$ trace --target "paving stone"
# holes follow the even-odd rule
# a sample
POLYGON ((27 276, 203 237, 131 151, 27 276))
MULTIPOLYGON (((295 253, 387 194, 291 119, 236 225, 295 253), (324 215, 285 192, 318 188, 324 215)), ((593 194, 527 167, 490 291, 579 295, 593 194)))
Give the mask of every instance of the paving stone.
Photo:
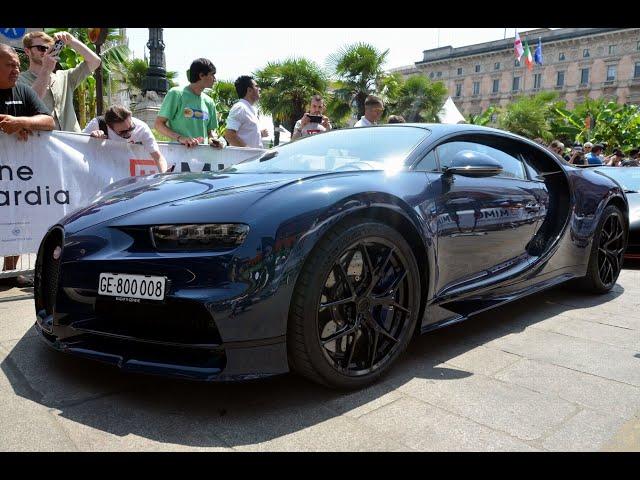
POLYGON ((535 448, 502 432, 491 429, 470 420, 417 400, 413 398, 403 398, 362 416, 359 421, 378 431, 383 435, 422 451, 531 451, 535 448))
POLYGON ((0 391, 0 443, 0 451, 43 451, 47 452, 56 451, 77 451, 76 447, 57 420, 55 414, 51 413, 48 408, 18 396, 10 395, 0 391))
POLYGON ((553 332, 615 346, 619 346, 640 351, 640 330, 633 330, 616 326, 608 325, 597 322, 583 320, 561 315, 560 315, 537 324, 533 327, 553 332))
POLYGON ((465 417, 490 428, 504 432, 523 440, 533 440, 539 438, 576 412, 576 406, 557 397, 540 394, 516 385, 509 384, 479 375, 474 375, 469 377, 448 381, 439 381, 427 383, 418 379, 401 386, 400 390, 407 395, 465 417))
POLYGON ((491 376, 505 368, 519 361, 522 357, 502 351, 481 346, 470 350, 458 356, 448 359, 446 363, 473 373, 491 376))
POLYGON ((12 340, 18 340, 26 336, 34 336, 38 334, 33 327, 35 321, 34 300, 21 300, 23 301, 0 302, 0 342, 4 342, 12 340))
POLYGON ((502 381, 519 385, 538 392, 556 395, 568 401, 580 404, 591 409, 625 418, 634 414, 640 407, 640 388, 626 384, 551 364, 523 359, 519 362, 509 367, 497 374, 496 378, 502 381))
POLYGON ((583 372, 626 383, 636 386, 640 386, 640 359, 636 350, 612 346, 537 329, 528 329, 518 334, 510 334, 490 342, 486 345, 511 353, 520 355, 531 359, 566 367, 583 372))
POLYGON ((620 417, 590 410, 583 410, 570 419, 542 442, 543 449, 557 451, 596 451, 601 449, 617 432, 624 422, 620 417))

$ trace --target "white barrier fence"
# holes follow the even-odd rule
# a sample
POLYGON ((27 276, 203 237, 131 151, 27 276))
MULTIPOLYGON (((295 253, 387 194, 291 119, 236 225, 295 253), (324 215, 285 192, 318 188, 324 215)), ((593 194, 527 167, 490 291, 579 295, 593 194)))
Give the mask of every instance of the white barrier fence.
MULTIPOLYGON (((155 163, 142 146, 109 140, 92 139, 88 135, 66 132, 36 132, 27 142, 19 141, 15 135, 0 134, 0 256, 23 255, 16 268, 8 272, 1 272, 0 277, 11 276, 33 269, 34 263, 33 256, 25 255, 36 251, 42 238, 50 226, 69 213, 89 203, 101 189, 117 180, 127 177, 157 173, 155 163)), ((228 147, 221 150, 204 145, 189 149, 180 144, 159 142, 159 146, 169 166, 175 165, 174 173, 188 171, 217 171, 263 152, 259 149, 228 147)))

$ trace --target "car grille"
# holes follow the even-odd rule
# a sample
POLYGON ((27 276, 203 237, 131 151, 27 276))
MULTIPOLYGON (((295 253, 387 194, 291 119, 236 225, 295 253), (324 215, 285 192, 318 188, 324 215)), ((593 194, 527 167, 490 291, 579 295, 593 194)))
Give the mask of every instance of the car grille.
POLYGON ((36 261, 34 285, 34 294, 37 313, 44 310, 47 316, 54 313, 56 298, 58 291, 62 253, 55 259, 53 258, 54 250, 59 246, 62 250, 64 236, 63 229, 59 227, 55 227, 48 232, 44 238, 40 246, 36 261))
POLYGON ((203 305, 187 301, 168 300, 163 303, 125 303, 106 298, 97 297, 95 305, 95 315, 93 319, 73 324, 72 327, 95 333, 103 333, 107 335, 115 335, 143 341, 149 341, 174 344, 193 345, 220 345, 222 341, 218 330, 213 318, 203 305))

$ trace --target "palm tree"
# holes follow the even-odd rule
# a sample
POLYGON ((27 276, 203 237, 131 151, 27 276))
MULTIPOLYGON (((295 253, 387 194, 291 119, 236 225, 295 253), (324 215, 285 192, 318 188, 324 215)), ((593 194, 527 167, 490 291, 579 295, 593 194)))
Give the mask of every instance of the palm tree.
POLYGON ((492 123, 492 117, 498 110, 497 106, 491 105, 485 111, 480 114, 476 115, 470 114, 467 119, 467 123, 475 125, 485 126, 492 123))
POLYGON ((426 77, 421 75, 413 75, 406 80, 399 88, 394 101, 390 104, 390 108, 393 108, 409 122, 438 122, 438 114, 442 107, 446 98, 448 92, 446 86, 441 82, 433 82, 426 77))
MULTIPOLYGON (((112 67, 112 73, 117 79, 121 86, 116 92, 127 92, 130 97, 141 92, 144 79, 145 78, 149 67, 149 63, 147 59, 132 58, 112 67)), ((166 75, 169 85, 169 89, 177 85, 175 81, 178 73, 174 71, 167 71, 166 75)))
POLYGON ((539 137, 549 141, 553 139, 553 135, 551 131, 550 121, 553 117, 552 113, 557 107, 557 94, 554 92, 541 92, 533 96, 522 96, 505 107, 498 120, 500 128, 532 139, 539 137))
POLYGON ((218 136, 222 136, 226 127, 226 119, 231 108, 238 98, 234 82, 222 80, 217 80, 212 89, 209 89, 205 91, 215 102, 218 116, 218 123, 219 123, 217 131, 218 136))
POLYGON ((381 52, 372 45, 361 42, 346 46, 328 57, 327 62, 338 80, 334 93, 335 97, 350 106, 355 106, 358 118, 364 114, 364 103, 367 96, 378 91, 378 87, 385 75, 383 68, 389 49, 381 52))
POLYGON ((254 73, 255 80, 262 88, 260 103, 262 110, 272 115, 275 130, 281 122, 289 131, 293 131, 295 123, 305 112, 311 97, 315 94, 325 95, 328 87, 328 79, 326 73, 314 62, 304 58, 291 58, 280 62, 270 62, 263 68, 254 73))

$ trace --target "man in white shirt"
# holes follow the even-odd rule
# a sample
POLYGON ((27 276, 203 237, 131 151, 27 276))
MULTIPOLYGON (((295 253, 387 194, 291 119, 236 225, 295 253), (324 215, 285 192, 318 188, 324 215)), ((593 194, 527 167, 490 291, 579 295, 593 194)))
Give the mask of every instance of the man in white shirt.
POLYGON ((365 115, 360 118, 353 127, 359 127, 372 126, 377 124, 381 117, 383 113, 384 109, 384 105, 383 100, 376 96, 371 95, 366 98, 364 106, 365 106, 365 115))
POLYGON ((142 144, 156 163, 160 173, 167 171, 167 163, 159 148, 151 129, 142 121, 133 117, 128 109, 119 105, 112 105, 105 113, 104 117, 96 117, 89 122, 82 133, 89 133, 93 138, 106 139, 136 144, 142 144))
POLYGON ((229 145, 240 147, 262 148, 262 142, 261 138, 269 135, 267 129, 260 130, 257 109, 254 105, 260 99, 260 88, 252 77, 248 76, 240 76, 235 82, 236 91, 240 100, 234 104, 229 113, 227 118, 224 136, 229 145))

